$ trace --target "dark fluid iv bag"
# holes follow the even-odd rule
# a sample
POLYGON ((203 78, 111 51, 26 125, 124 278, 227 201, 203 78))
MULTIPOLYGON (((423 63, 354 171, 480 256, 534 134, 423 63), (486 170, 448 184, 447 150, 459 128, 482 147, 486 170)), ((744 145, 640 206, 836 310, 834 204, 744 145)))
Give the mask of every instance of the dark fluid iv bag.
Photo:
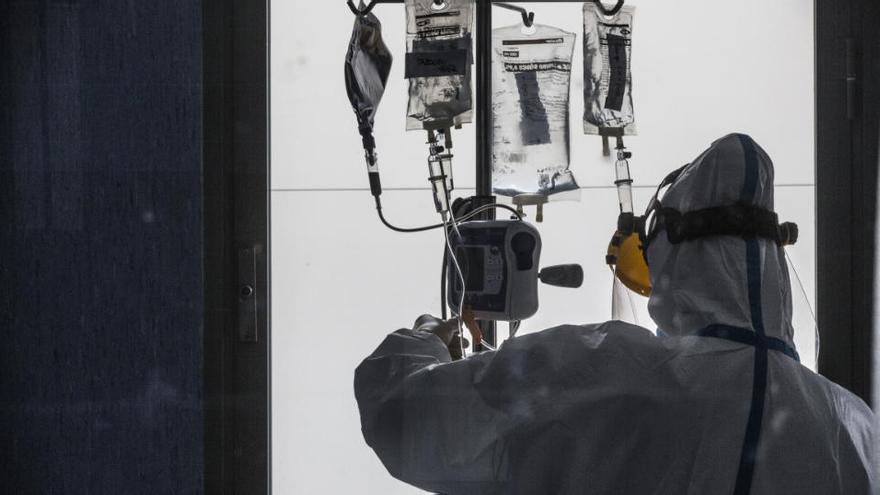
MULTIPOLYGON (((372 138, 372 129, 377 108, 384 93, 392 63, 392 56, 382 38, 381 31, 381 24, 374 14, 370 13, 366 15, 356 15, 349 47, 345 61, 345 79, 347 93, 358 120, 359 130, 364 139, 364 149, 371 150, 375 148, 372 138)), ((361 0, 360 9, 364 9, 364 4, 361 0)))

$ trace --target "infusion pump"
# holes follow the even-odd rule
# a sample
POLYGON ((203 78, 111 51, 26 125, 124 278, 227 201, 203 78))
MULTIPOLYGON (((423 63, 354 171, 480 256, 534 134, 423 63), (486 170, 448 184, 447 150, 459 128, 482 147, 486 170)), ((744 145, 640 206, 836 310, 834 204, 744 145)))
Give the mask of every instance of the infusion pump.
MULTIPOLYGON (((464 306, 471 309, 476 319, 503 321, 523 320, 535 314, 538 308, 538 287, 541 239, 537 229, 527 222, 519 220, 488 220, 465 222, 459 225, 460 238, 454 233, 450 233, 450 243, 464 279, 464 306)), ((462 281, 454 262, 447 262, 447 302, 455 313, 460 313, 459 309, 462 299, 462 281)))

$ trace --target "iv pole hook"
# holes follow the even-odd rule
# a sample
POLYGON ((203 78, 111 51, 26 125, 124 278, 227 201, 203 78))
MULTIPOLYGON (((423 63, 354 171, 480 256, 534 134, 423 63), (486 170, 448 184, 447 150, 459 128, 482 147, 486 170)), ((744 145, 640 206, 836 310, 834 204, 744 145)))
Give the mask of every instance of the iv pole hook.
POLYGON ((369 14, 378 2, 377 0, 373 0, 373 2, 366 6, 362 10, 355 6, 353 0, 347 0, 347 5, 354 15, 359 16, 365 16, 369 14))
POLYGON ((592 0, 593 3, 595 3, 602 13, 606 16, 614 16, 620 11, 624 4, 624 0, 618 0, 615 6, 609 10, 607 10, 600 0, 592 0))
POLYGON ((491 5, 518 12, 521 14, 523 24, 527 27, 531 27, 534 21, 534 12, 529 12, 523 8, 505 3, 495 2, 491 5))

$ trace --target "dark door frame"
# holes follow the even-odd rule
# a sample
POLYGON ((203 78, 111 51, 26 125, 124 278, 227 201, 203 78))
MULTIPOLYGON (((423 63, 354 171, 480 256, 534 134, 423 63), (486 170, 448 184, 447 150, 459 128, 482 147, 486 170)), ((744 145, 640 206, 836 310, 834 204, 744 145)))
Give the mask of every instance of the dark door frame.
POLYGON ((821 336, 820 373, 857 394, 870 403, 872 383, 872 366, 875 235, 878 153, 878 110, 880 106, 880 40, 876 28, 880 23, 880 5, 874 0, 816 0, 816 132, 817 292, 817 317, 821 336))
POLYGON ((203 3, 203 107, 203 164, 206 316, 204 330, 205 494, 268 494, 271 489, 271 448, 269 282, 269 76, 269 0, 221 0, 203 3))

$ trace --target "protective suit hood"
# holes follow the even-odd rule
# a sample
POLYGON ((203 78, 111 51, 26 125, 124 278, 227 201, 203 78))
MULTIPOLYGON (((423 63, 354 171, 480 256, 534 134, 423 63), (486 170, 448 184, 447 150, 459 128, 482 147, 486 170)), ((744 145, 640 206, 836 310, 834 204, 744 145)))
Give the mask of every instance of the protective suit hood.
MULTIPOLYGON (((791 289, 783 249, 770 240, 761 238, 748 240, 732 236, 709 237, 671 245, 664 231, 650 244, 647 254, 653 290, 648 304, 650 315, 661 330, 670 335, 691 335, 711 325, 725 325, 755 331, 761 325, 766 337, 776 337, 793 347, 793 331, 791 323, 791 289)), ((683 213, 706 208, 741 203, 758 206, 772 211, 774 207, 774 171, 771 159, 751 137, 741 134, 730 134, 716 141, 694 161, 687 166, 661 199, 663 206, 674 208, 683 213)))

